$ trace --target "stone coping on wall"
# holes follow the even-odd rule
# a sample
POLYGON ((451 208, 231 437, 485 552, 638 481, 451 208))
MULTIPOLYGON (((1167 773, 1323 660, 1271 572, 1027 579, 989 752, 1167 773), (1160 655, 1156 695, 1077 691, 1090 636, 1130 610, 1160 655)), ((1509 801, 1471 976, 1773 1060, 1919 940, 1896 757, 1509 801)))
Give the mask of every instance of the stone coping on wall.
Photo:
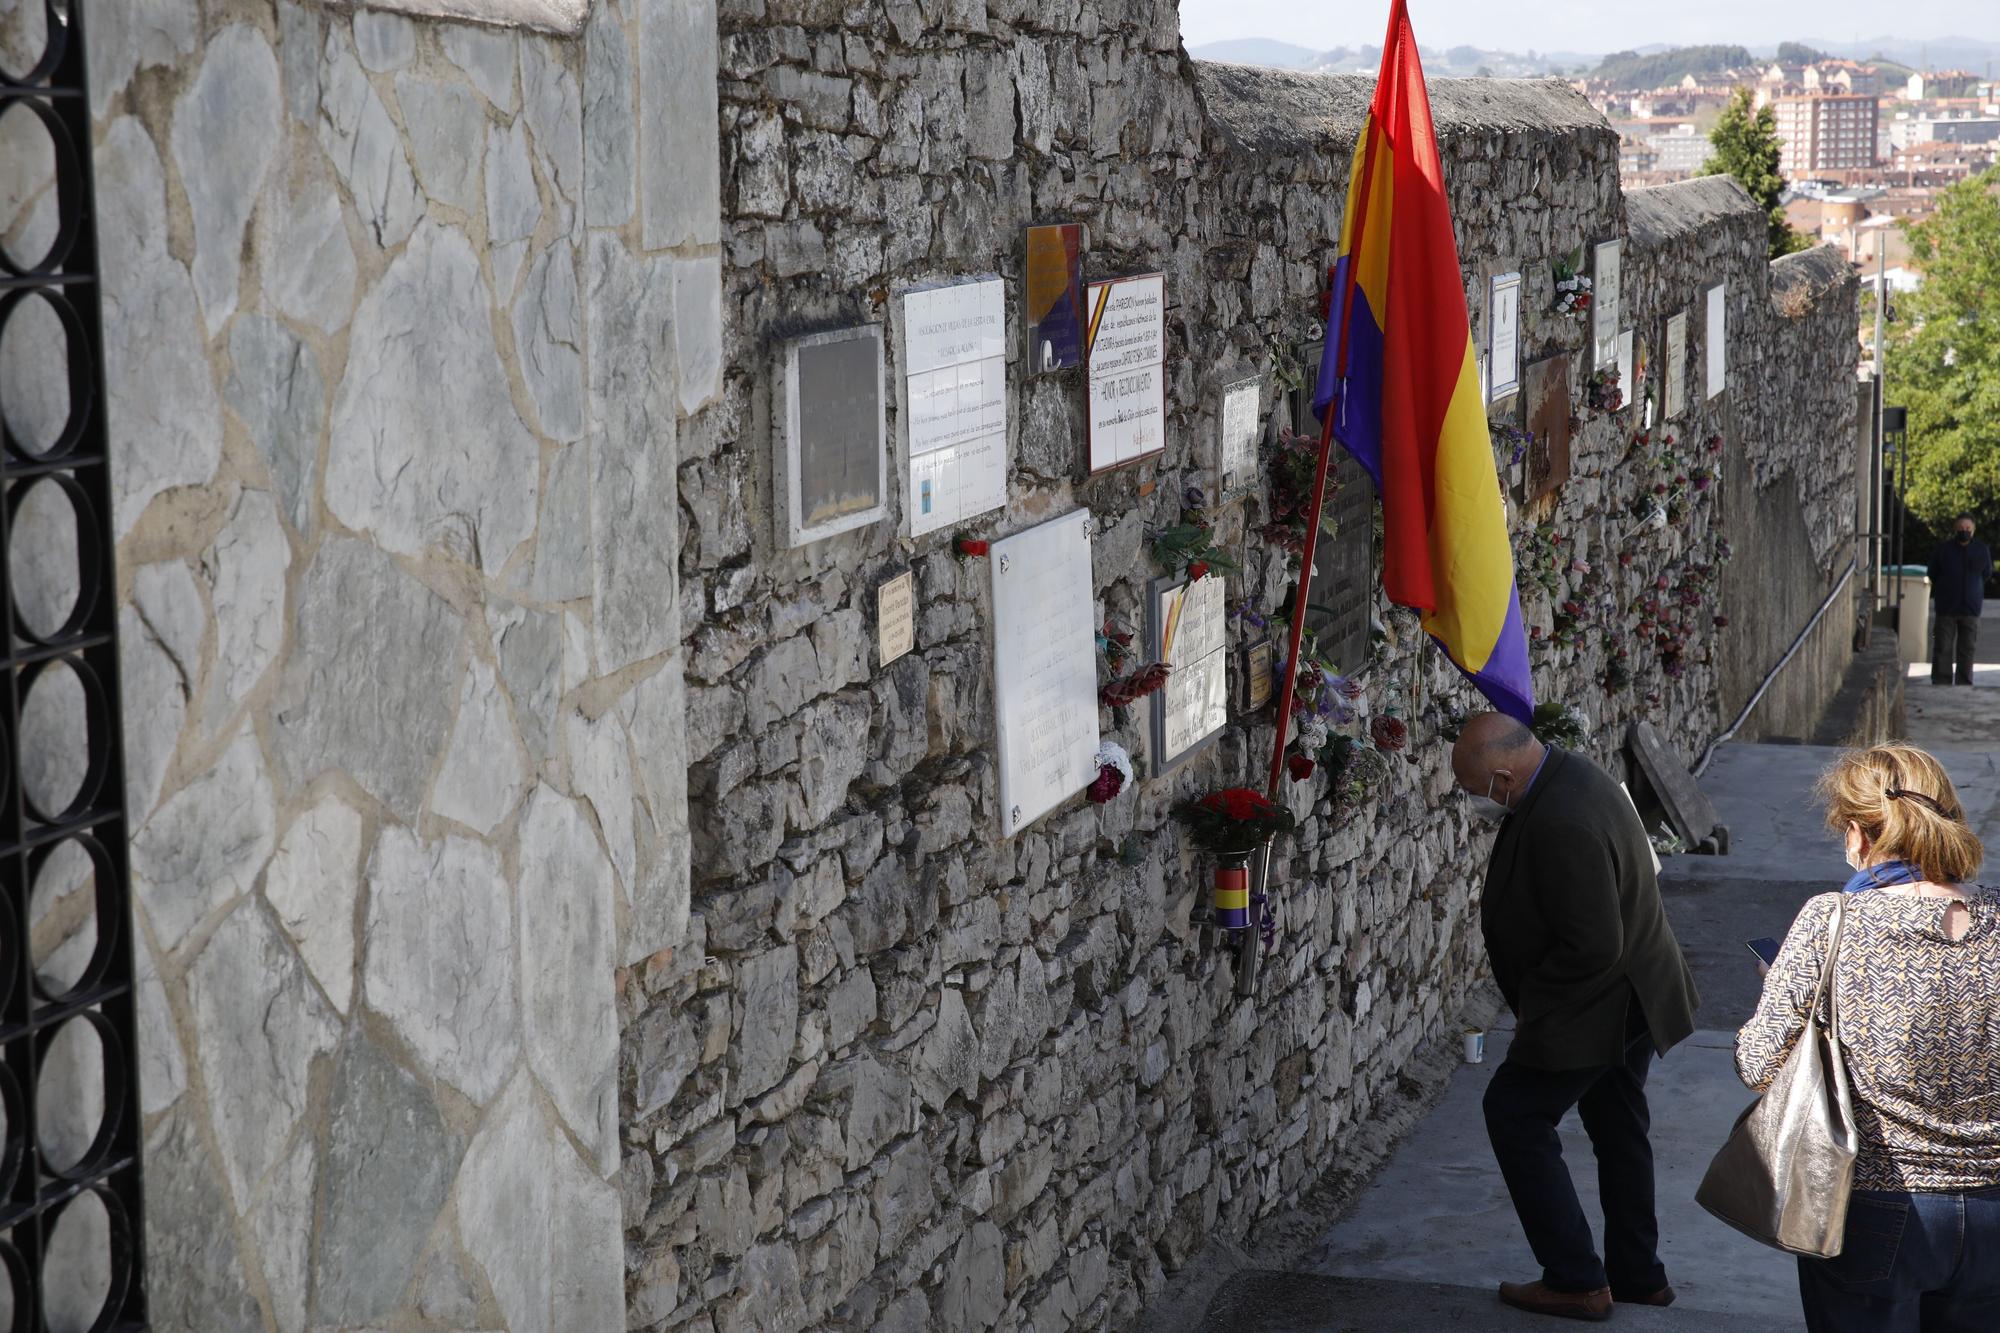
MULTIPOLYGON (((1306 74, 1218 62, 1194 61, 1196 84, 1212 121, 1244 149, 1265 153, 1312 151, 1334 146, 1345 156, 1361 126, 1376 85, 1372 76, 1306 74)), ((1497 132, 1531 132, 1542 138, 1591 133, 1613 135, 1607 120, 1564 81, 1480 79, 1427 79, 1434 124, 1441 139, 1497 132)))
POLYGON ((1663 245, 1700 227, 1739 214, 1761 212, 1755 200, 1732 176, 1714 175, 1659 186, 1634 188, 1625 192, 1629 240, 1635 248, 1644 249, 1663 245))
MULTIPOLYGON (((1809 313, 1830 293, 1842 292, 1852 282, 1854 270, 1835 245, 1826 243, 1773 261, 1770 267, 1771 281, 1770 292, 1774 308, 1784 317, 1795 318, 1809 313)), ((1851 289, 1845 293, 1851 299, 1851 289)))

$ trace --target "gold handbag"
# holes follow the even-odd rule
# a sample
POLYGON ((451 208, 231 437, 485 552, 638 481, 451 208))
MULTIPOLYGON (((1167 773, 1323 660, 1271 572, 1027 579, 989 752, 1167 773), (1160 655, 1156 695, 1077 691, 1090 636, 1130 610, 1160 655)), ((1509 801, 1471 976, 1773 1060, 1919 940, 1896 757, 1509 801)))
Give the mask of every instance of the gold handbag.
POLYGON ((1724 1222, 1763 1243, 1796 1254, 1832 1259, 1841 1252, 1857 1147, 1851 1094, 1838 1030, 1836 989, 1832 980, 1847 905, 1844 898, 1836 902, 1820 982, 1800 1037, 1766 1092, 1744 1112, 1712 1162, 1695 1196, 1698 1203, 1724 1222), (1822 995, 1826 1000, 1828 1020, 1823 1030, 1817 1019, 1822 995))

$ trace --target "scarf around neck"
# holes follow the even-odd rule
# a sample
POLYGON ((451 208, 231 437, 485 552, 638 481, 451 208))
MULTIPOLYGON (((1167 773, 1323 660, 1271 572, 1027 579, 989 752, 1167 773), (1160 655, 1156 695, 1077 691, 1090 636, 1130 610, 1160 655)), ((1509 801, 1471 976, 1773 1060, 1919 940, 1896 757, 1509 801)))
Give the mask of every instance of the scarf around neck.
POLYGON ((1843 892, 1853 894, 1888 885, 1914 883, 1920 882, 1925 878, 1919 868, 1901 860, 1890 860, 1872 866, 1864 867, 1853 875, 1844 887, 1843 892))

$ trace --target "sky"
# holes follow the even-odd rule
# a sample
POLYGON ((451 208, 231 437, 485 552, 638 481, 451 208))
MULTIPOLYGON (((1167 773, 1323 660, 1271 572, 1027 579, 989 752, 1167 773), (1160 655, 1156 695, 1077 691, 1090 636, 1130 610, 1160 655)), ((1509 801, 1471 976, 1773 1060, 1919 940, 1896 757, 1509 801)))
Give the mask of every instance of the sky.
MULTIPOLYGON (((1890 9, 1877 0, 1812 0, 1808 3, 1745 4, 1742 0, 1682 0, 1670 5, 1613 4, 1598 0, 1536 0, 1524 5, 1481 0, 1410 0, 1411 19, 1419 41, 1428 47, 1472 46, 1521 52, 1530 49, 1601 53, 1658 42, 1677 44, 1732 43, 1759 45, 1804 38, 1845 42, 1893 32, 1913 40, 1928 36, 1996 37, 1993 0, 1900 0, 1890 9)), ((1180 0, 1183 41, 1190 47, 1227 38, 1264 37, 1318 49, 1382 42, 1389 0, 1180 0)))

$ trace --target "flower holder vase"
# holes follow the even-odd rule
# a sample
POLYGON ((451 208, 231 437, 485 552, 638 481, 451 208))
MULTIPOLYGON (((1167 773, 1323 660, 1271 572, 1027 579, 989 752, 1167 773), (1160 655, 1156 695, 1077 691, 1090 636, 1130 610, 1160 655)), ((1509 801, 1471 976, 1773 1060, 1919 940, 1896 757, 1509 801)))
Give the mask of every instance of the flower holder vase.
POLYGON ((1250 867, 1255 851, 1217 852, 1210 899, 1213 924, 1219 929, 1235 931, 1245 929, 1250 923, 1250 867))
POLYGON ((1272 840, 1267 840, 1250 855, 1254 872, 1254 886, 1247 903, 1245 927, 1236 938, 1238 954, 1235 989, 1238 997, 1249 997, 1255 993, 1260 966, 1264 931, 1261 917, 1268 901, 1270 860, 1272 852, 1272 840))

